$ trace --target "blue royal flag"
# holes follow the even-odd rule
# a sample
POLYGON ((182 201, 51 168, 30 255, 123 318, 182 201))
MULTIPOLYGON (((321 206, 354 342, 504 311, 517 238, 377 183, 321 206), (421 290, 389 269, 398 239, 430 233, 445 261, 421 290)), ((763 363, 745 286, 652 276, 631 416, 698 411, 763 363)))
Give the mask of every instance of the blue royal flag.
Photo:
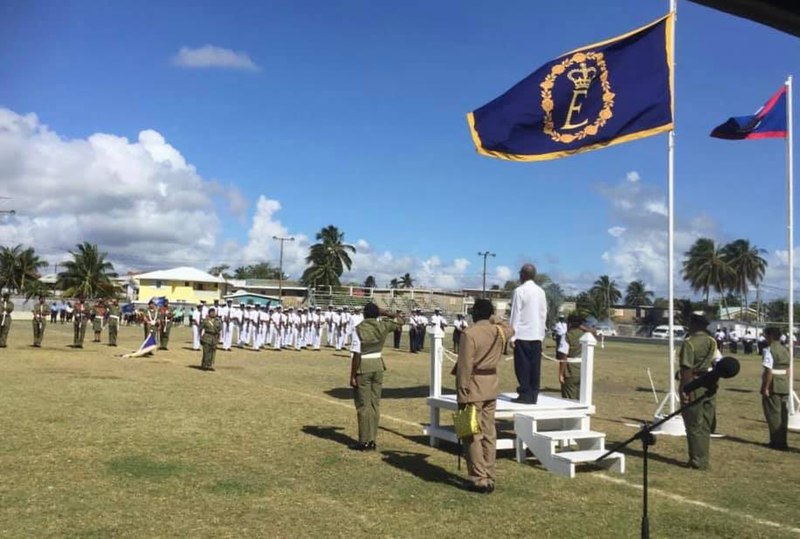
POLYGON ((787 138, 787 112, 786 87, 785 85, 769 99, 767 103, 758 110, 753 115, 729 118, 727 121, 713 129, 710 136, 716 138, 732 140, 745 140, 771 138, 787 138))
POLYGON ((157 346, 157 343, 155 335, 153 332, 149 332, 147 336, 137 351, 127 354, 125 354, 121 357, 128 358, 132 358, 141 357, 156 350, 157 346))
POLYGON ((518 161, 534 161, 554 159, 646 137, 671 130, 673 126, 672 103, 672 15, 667 15, 630 33, 572 51, 547 63, 498 98, 468 114, 468 122, 478 153, 497 158, 518 161))

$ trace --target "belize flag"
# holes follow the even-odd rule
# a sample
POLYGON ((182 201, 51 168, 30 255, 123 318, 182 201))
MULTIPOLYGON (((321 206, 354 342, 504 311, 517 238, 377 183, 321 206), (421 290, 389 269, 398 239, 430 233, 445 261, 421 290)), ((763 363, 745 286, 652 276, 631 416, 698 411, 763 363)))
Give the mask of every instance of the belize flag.
POLYGON ((154 351, 157 347, 157 342, 154 333, 150 332, 147 337, 136 352, 125 354, 121 357, 130 358, 141 357, 154 351))
POLYGON ((786 93, 787 87, 784 85, 755 114, 747 116, 731 117, 724 123, 713 129, 710 136, 716 138, 732 140, 761 139, 770 138, 787 138, 787 97, 786 93))

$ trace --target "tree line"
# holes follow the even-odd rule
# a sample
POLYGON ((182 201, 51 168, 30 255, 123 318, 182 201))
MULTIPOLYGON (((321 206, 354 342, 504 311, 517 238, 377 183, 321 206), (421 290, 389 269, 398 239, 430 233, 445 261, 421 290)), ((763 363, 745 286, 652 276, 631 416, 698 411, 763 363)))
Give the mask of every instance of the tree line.
MULTIPOLYGON (((107 254, 99 250, 96 244, 86 242, 76 245, 76 249, 69 252, 72 259, 60 264, 65 269, 58 273, 55 286, 64 292, 65 297, 80 297, 88 299, 112 297, 116 295, 117 291, 112 279, 117 277, 112 263, 106 260, 107 254)), ((0 288, 23 295, 28 299, 38 296, 47 296, 51 293, 48 288, 40 279, 41 275, 39 270, 50 265, 37 255, 32 247, 24 248, 20 245, 0 248, 0 288)))
MULTIPOLYGON (((762 255, 766 252, 742 238, 726 244, 719 244, 709 238, 699 238, 684 255, 680 273, 693 292, 701 294, 704 299, 700 307, 711 311, 710 294, 714 292, 720 295, 720 302, 726 306, 748 305, 748 295, 753 287, 758 287, 766 272, 767 263, 762 255)), ((95 243, 83 242, 70 252, 72 259, 63 263, 63 271, 58 273, 56 285, 66 296, 91 298, 108 297, 117 294, 112 279, 117 277, 113 265, 95 243)), ((299 281, 305 286, 312 287, 325 286, 340 287, 342 273, 351 269, 355 246, 344 242, 344 233, 332 224, 318 231, 305 259, 307 265, 299 281)), ((654 298, 654 294, 641 279, 630 282, 623 293, 618 284, 609 275, 601 275, 589 289, 573 297, 580 311, 599 320, 608 319, 613 305, 623 300, 626 305, 637 307, 667 307, 665 298, 654 298)), ((36 254, 33 247, 0 247, 0 288, 30 297, 48 294, 48 289, 40 280, 40 270, 49 265, 36 254)), ((231 273, 229 265, 218 265, 209 269, 209 273, 229 279, 287 279, 287 275, 269 261, 236 267, 231 273)), ((545 291, 552 311, 547 318, 553 318, 566 297, 561 287, 545 273, 539 273, 535 280, 545 291)), ((414 281, 409 272, 388 282, 390 288, 414 288, 414 281)), ((780 299, 767 304, 766 312, 776 318, 787 303, 780 299)), ((676 311, 697 308, 699 303, 683 299, 676 302, 676 311)), ((378 287, 374 276, 369 275, 362 286, 370 288, 378 287)), ((519 283, 508 280, 501 288, 510 292, 519 283)), ((498 284, 491 289, 500 290, 498 284)))

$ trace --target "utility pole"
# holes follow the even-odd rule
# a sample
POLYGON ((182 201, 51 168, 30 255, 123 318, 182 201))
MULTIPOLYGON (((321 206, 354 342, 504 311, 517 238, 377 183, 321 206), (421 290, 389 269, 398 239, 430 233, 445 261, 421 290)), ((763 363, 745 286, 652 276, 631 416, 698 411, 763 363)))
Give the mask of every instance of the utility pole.
POLYGON ((275 240, 280 241, 279 273, 279 304, 282 305, 282 294, 283 260, 283 253, 284 243, 287 241, 293 241, 296 239, 293 237, 285 237, 273 236, 272 239, 275 240))
POLYGON ((482 295, 485 299, 486 295, 486 284, 487 262, 487 257, 492 256, 490 257, 495 257, 497 254, 487 251, 483 252, 479 252, 478 255, 483 257, 482 290, 482 295))

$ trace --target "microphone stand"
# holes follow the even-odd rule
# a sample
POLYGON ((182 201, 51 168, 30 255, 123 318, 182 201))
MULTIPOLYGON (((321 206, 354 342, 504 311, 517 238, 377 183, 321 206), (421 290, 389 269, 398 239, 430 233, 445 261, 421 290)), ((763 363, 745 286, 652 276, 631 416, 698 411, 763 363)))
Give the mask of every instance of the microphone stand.
POLYGON ((674 412, 653 423, 645 422, 639 431, 629 439, 620 443, 595 460, 596 463, 602 461, 613 453, 628 446, 638 439, 642 441, 643 451, 643 497, 641 527, 641 539, 649 539, 648 494, 648 448, 656 443, 655 437, 653 431, 661 425, 684 411, 704 402, 716 394, 718 387, 716 383, 707 389, 704 394, 698 398, 681 407, 674 412))

